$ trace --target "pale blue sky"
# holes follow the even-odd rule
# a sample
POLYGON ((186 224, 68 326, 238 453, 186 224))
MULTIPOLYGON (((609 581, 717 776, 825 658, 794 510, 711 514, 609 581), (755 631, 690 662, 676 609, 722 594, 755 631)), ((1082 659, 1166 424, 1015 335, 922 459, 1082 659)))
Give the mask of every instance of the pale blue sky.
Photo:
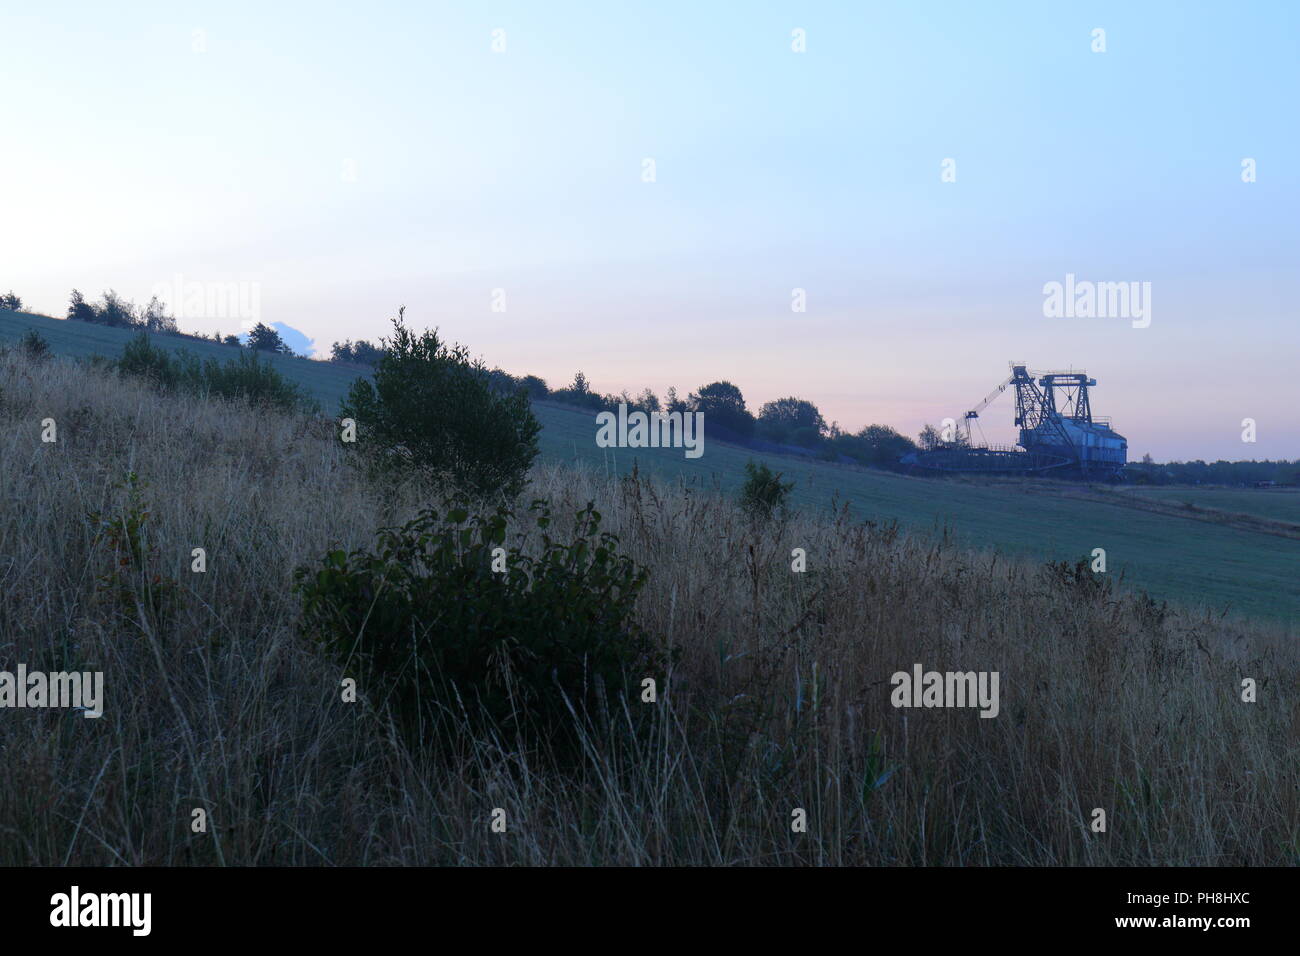
MULTIPOLYGON (((138 301, 174 281, 256 283, 262 320, 293 325, 326 349, 333 339, 381 336, 397 307, 503 368, 566 383, 580 367, 599 390, 689 388, 723 377, 741 385, 752 407, 788 393, 811 399, 845 428, 883 421, 908 432, 968 408, 1005 376, 1009 358, 1042 368, 1083 367, 1100 380, 1094 404, 1142 452, 1162 458, 1300 457, 1300 269, 1299 5, 1292 3, 356 3, 136 2, 0 5, 0 291, 12 287, 36 310, 62 315, 71 286, 95 294, 109 286, 138 301), (1042 285, 1065 278, 1152 283, 1152 321, 1044 318, 1042 285), (1240 442, 1244 417, 1258 420, 1258 444, 1240 442), (807 289, 808 312, 790 312, 794 287, 807 289), (791 52, 792 29, 806 30, 807 53, 791 52), (1256 160, 1258 182, 1242 183, 1241 161, 1256 160), (940 182, 943 159, 956 160, 956 182, 940 182), (490 311, 494 288, 505 289, 507 312, 490 311), (642 159, 655 159, 657 182, 642 182, 642 159), (1091 52, 1096 27, 1105 29, 1106 53, 1091 52), (505 30, 506 52, 492 52, 492 30, 505 30)), ((983 419, 989 439, 1012 437, 1006 400, 983 419)), ((184 328, 238 332, 240 318, 181 319, 184 328)))

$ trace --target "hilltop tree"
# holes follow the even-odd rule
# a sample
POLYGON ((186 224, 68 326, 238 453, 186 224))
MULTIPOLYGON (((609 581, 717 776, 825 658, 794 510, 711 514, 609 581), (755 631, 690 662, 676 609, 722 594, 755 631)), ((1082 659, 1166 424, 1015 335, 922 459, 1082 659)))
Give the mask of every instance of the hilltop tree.
POLYGON ((178 331, 176 319, 168 313, 164 304, 159 300, 157 296, 153 296, 140 315, 140 320, 146 330, 157 333, 174 334, 178 331))
POLYGON ((23 306, 23 302, 21 298, 15 295, 11 289, 6 295, 0 295, 0 308, 12 311, 21 311, 23 306))
POLYGON ((111 289, 103 293, 100 304, 96 309, 96 321, 107 326, 129 328, 139 324, 134 304, 111 289))
POLYGON ((823 417, 815 405, 809 401, 788 396, 762 405, 758 419, 758 434, 773 441, 796 444, 805 447, 815 447, 828 431, 823 417))
POLYGON ((342 363, 352 363, 373 366, 377 364, 382 353, 382 349, 365 339, 352 343, 350 339, 342 343, 335 342, 331 348, 331 361, 342 363))
POLYGON ((738 387, 727 381, 720 381, 701 387, 697 393, 691 393, 689 401, 691 411, 704 412, 706 427, 710 424, 724 428, 743 438, 749 438, 754 434, 755 418, 746 408, 743 395, 738 387))
POLYGON ((74 288, 71 293, 67 316, 69 320, 88 322, 94 322, 98 320, 95 308, 86 302, 82 293, 74 288))
POLYGON ((846 455, 864 464, 883 466, 891 465, 904 455, 916 450, 917 445, 888 425, 867 425, 856 434, 843 433, 836 428, 832 429, 831 443, 836 453, 846 455))
POLYGON ((545 399, 549 396, 550 392, 546 382, 538 376, 532 375, 526 375, 521 380, 522 385, 532 399, 537 400, 545 399))
POLYGON ((588 380, 583 372, 577 371, 572 384, 567 387, 555 390, 550 397, 558 401, 575 405, 586 408, 599 409, 606 407, 607 399, 599 394, 591 390, 588 380))
POLYGON ((259 321, 248 334, 247 346, 256 351, 262 351, 280 354, 291 354, 291 350, 284 342, 277 331, 259 321))

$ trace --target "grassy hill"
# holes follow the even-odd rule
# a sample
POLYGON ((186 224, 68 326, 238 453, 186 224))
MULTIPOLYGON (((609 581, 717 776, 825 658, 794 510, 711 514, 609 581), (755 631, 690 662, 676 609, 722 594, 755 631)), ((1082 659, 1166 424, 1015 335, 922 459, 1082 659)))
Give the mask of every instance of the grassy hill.
MULTIPOLYGON (((545 461, 582 462, 621 475, 633 468, 692 487, 734 490, 743 483, 745 462, 764 459, 796 483, 795 504, 813 510, 847 504, 854 516, 942 534, 946 528, 958 544, 1043 560, 1075 560, 1104 547, 1109 571, 1158 598, 1215 611, 1277 619, 1296 629, 1300 605, 1295 571, 1300 567, 1300 494, 1283 490, 1127 489, 1120 493, 1092 493, 1087 487, 1052 481, 970 481, 920 478, 764 453, 709 441, 701 458, 687 460, 680 449, 600 449, 594 444, 594 415, 539 402, 533 407, 543 426, 541 446, 545 461), (1271 529, 1233 519, 1250 514, 1274 523, 1271 529), (1173 505, 1153 510, 1139 506, 1148 500, 1173 505), (1187 499, 1197 504, 1195 510, 1178 508, 1187 499)), ((29 328, 37 328, 58 355, 117 355, 134 332, 0 310, 0 344, 12 344, 29 328)), ((334 410, 358 370, 301 358, 273 357, 282 373, 318 397, 328 413, 334 410)), ((235 355, 235 347, 155 335, 155 344, 220 359, 235 355)))
MULTIPOLYGON (((506 537, 532 559, 569 541, 572 515, 592 501, 623 556, 646 570, 634 618, 652 643, 676 649, 653 702, 641 697, 640 668, 605 707, 590 709, 578 691, 588 672, 520 668, 460 674, 454 696, 430 668, 434 649, 460 647, 465 634, 511 645, 475 560, 427 563, 439 599, 419 609, 419 630, 393 626, 403 584, 344 592, 341 600, 363 618, 355 644, 390 648, 391 673, 353 671, 293 590, 295 568, 319 569, 327 552, 374 547, 374 529, 404 522, 427 500, 420 488, 374 487, 349 459, 332 422, 154 390, 144 382, 13 353, 0 358, 0 542, 0 669, 99 671, 104 681, 94 720, 46 707, 6 710, 0 722, 0 865, 872 865, 1294 866, 1300 859, 1295 821, 1300 644, 1271 621, 1221 621, 1175 608, 1164 613, 1110 583, 1043 573, 1043 568, 807 508, 784 522, 752 522, 730 498, 641 475, 633 482, 554 462, 537 465, 531 490, 555 509, 549 532, 516 515, 506 537), (996 675, 996 696, 940 708, 896 708, 893 679, 917 668, 996 675), (403 684, 427 695, 426 723, 404 731, 387 703, 403 684), (572 721, 536 726, 538 694, 565 690, 577 701, 572 721), (521 720, 486 724, 470 712, 485 690, 521 720), (1258 681, 1259 701, 1245 705, 1237 695, 1243 675, 1258 681), (189 825, 196 806, 219 824, 196 834, 189 825), (1109 832, 1090 831, 1092 808, 1108 810, 1109 832), (41 442, 42 418, 58 422, 58 442, 41 442), (507 813, 507 834, 489 830, 492 808, 507 813), (790 567, 791 547, 807 550, 807 572, 790 567), (792 807, 807 810, 807 832, 791 829, 792 807), (358 700, 340 691, 355 673, 358 700), (467 613, 443 616, 453 600, 467 613)), ((1217 525, 1006 487, 938 484, 830 468, 801 493, 818 502, 835 479, 854 488, 861 511, 923 514, 927 495, 969 520, 1015 522, 1065 536, 1093 510, 1213 534, 1217 525)), ((567 627, 609 601, 586 559, 569 552, 527 603, 546 629, 567 627)), ((589 443, 582 416, 541 409, 548 422, 567 421, 579 450, 589 443)), ((712 447, 717 470, 744 454, 712 447)), ((698 486, 713 480, 704 468, 685 480, 698 486)))

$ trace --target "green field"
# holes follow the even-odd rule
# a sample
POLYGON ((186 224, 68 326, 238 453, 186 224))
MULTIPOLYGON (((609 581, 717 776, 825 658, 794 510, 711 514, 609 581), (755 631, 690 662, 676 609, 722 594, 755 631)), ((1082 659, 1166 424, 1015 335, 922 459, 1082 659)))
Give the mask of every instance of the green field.
MULTIPOLYGON (((909 477, 867 469, 757 453, 721 443, 706 443, 702 458, 686 459, 682 450, 596 448, 594 414, 541 403, 534 408, 544 427, 540 443, 545 460, 582 462, 613 474, 628 472, 635 464, 643 471, 698 487, 733 491, 743 482, 745 462, 762 458, 796 482, 795 502, 808 510, 846 502, 857 517, 879 521, 895 520, 909 529, 938 532, 946 528, 966 545, 1044 560, 1077 559, 1099 547, 1106 549, 1109 571, 1159 598, 1230 613, 1279 619, 1295 630, 1300 602, 1300 539, 1173 514, 1160 514, 1124 505, 1123 495, 1145 495, 1174 506, 1190 500, 1200 508, 1300 524, 1300 495, 1286 490, 1158 488, 1125 490, 1112 501, 1090 499, 1086 488, 1057 482, 959 481, 909 477)), ((134 332, 0 311, 0 344, 12 344, 29 328, 37 328, 59 355, 115 357, 134 332)), ((289 378, 313 393, 331 413, 358 371, 314 360, 278 357, 271 359, 289 378)), ((223 360, 237 353, 233 347, 155 335, 156 344, 223 360)))
POLYGON ((1189 503, 1196 507, 1231 513, 1254 515, 1258 517, 1300 524, 1300 489, 1288 488, 1274 488, 1268 489, 1196 487, 1146 487, 1130 489, 1133 494, 1180 505, 1189 503))

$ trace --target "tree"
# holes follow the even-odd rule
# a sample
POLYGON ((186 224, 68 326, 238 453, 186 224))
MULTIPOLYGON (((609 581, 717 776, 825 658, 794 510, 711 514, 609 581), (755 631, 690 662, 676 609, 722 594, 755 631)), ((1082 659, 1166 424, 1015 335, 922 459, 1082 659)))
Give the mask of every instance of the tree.
POLYGON ((435 330, 416 335, 404 325, 404 308, 393 321, 393 337, 383 340, 384 349, 372 379, 357 378, 341 406, 341 416, 356 419, 359 440, 348 447, 367 454, 373 476, 416 479, 425 485, 444 478, 472 495, 514 495, 523 489, 529 468, 539 452, 537 438, 540 428, 523 390, 504 395, 493 390, 484 364, 470 360, 464 346, 446 346, 435 330))
POLYGON ((636 407, 646 412, 657 412, 661 411, 661 404, 659 399, 655 392, 649 388, 645 388, 637 397, 635 401, 636 407))
POLYGON ((359 364, 373 366, 377 364, 383 353, 382 348, 367 340, 362 339, 357 341, 352 348, 353 361, 359 364))
POLYGON ((777 442, 798 444, 803 447, 815 447, 827 433, 827 426, 821 414, 814 404, 802 399, 788 397, 765 403, 759 413, 757 431, 760 436, 777 442))
POLYGON ((551 397, 558 401, 592 409, 602 409, 607 407, 607 398, 591 390, 587 379, 583 372, 577 371, 573 383, 565 388, 555 390, 551 397))
POLYGON ((17 312, 22 310, 23 302, 21 298, 15 295, 11 289, 6 295, 0 295, 0 309, 4 309, 17 312))
POLYGON ((488 374, 489 384, 495 391, 506 394, 512 394, 521 390, 522 385, 516 378, 498 367, 494 367, 488 374))
POLYGON ((720 381, 701 387, 698 392, 690 395, 690 410, 704 413, 706 429, 711 423, 744 438, 752 437, 756 421, 746 408, 743 395, 738 387, 728 381, 720 381))
POLYGON ((260 322, 248 333, 247 346, 256 351, 263 351, 281 354, 291 354, 291 350, 283 341, 277 331, 260 322))
POLYGON ((521 381, 524 388, 532 399, 537 400, 543 400, 547 398, 550 392, 546 382, 538 376, 532 375, 525 375, 521 381))
POLYGON ((136 309, 133 303, 117 294, 114 290, 110 289, 102 294, 101 303, 95 311, 96 317, 95 321, 108 326, 130 328, 139 324, 136 309))
POLYGON ((71 294, 67 316, 69 320, 88 322, 96 322, 98 317, 94 307, 86 302, 82 293, 74 288, 71 294))
POLYGON ((334 342, 331 348, 331 362, 349 363, 373 366, 378 362, 383 349, 364 339, 353 343, 349 339, 343 343, 334 342))
POLYGON ((176 319, 167 313, 165 305, 159 300, 157 296, 153 296, 143 311, 140 317, 146 331, 168 334, 174 334, 178 331, 176 319))
POLYGON ((854 437, 862 451, 865 463, 881 465, 895 462, 904 455, 916 450, 916 445, 909 439, 888 426, 872 424, 865 427, 854 437))

